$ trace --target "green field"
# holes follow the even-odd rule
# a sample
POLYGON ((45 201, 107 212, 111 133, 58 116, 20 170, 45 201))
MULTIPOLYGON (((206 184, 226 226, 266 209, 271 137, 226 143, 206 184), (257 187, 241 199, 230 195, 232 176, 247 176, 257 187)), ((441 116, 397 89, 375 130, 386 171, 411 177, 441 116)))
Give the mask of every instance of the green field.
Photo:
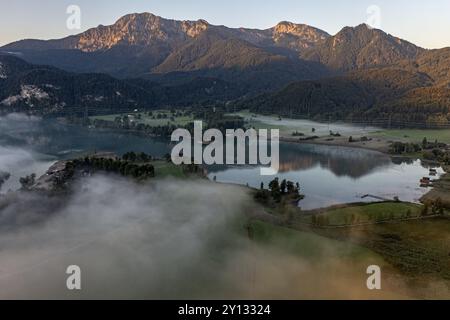
POLYGON ((311 231, 299 231, 261 222, 252 222, 254 242, 262 249, 270 254, 265 264, 254 269, 260 274, 260 269, 270 269, 271 273, 263 275, 271 280, 274 276, 278 281, 276 287, 285 285, 284 295, 279 297, 286 299, 286 297, 309 299, 403 299, 412 298, 420 294, 411 291, 406 284, 406 278, 379 253, 351 241, 336 239, 316 234, 311 231), (366 283, 367 277, 366 270, 369 265, 379 265, 383 273, 383 287, 381 291, 373 291, 367 290, 366 283), (294 292, 293 296, 290 292, 294 292))
POLYGON ((168 124, 176 126, 184 126, 194 121, 193 116, 184 116, 174 117, 171 120, 172 114, 170 111, 164 110, 158 110, 156 111, 152 111, 152 115, 150 117, 147 112, 133 112, 120 114, 116 114, 97 116, 93 116, 89 118, 93 121, 97 119, 101 120, 114 122, 117 117, 131 116, 128 118, 133 119, 134 123, 148 125, 154 127, 168 125, 168 124), (157 118, 159 114, 160 118, 157 118))
MULTIPOLYGON (((388 220, 410 218, 419 217, 421 210, 421 206, 412 203, 390 202, 383 202, 381 203, 376 203, 346 206, 341 208, 331 209, 319 214, 319 215, 328 217, 328 226, 339 226, 352 224, 371 223, 388 220)), ((302 221, 310 223, 312 222, 312 215, 301 216, 302 221)))
POLYGON ((421 143, 425 136, 430 143, 436 140, 439 142, 450 144, 450 129, 431 130, 417 129, 396 129, 394 130, 383 130, 375 133, 374 136, 381 137, 390 140, 404 140, 404 141, 421 143))
POLYGON ((374 262, 383 263, 382 258, 364 247, 348 243, 327 238, 311 232, 307 232, 299 231, 258 221, 253 221, 251 224, 254 240, 258 243, 266 245, 275 246, 285 251, 298 256, 313 259, 320 259, 326 256, 357 259, 366 259, 370 258, 374 262))
MULTIPOLYGON (((364 132, 360 133, 375 138, 382 138, 387 140, 409 142, 414 142, 421 143, 424 137, 426 137, 428 141, 433 142, 437 140, 444 143, 450 144, 450 129, 388 129, 384 130, 382 129, 375 132, 364 132)), ((243 110, 232 115, 238 115, 249 120, 248 124, 255 127, 257 129, 279 129, 285 134, 290 134, 296 130, 302 131, 302 126, 295 126, 293 125, 289 126, 283 125, 283 121, 278 125, 271 125, 263 123, 260 119, 253 117, 255 114, 249 111, 243 110)), ((275 120, 278 116, 276 115, 271 115, 275 120)), ((309 134, 312 132, 308 131, 303 133, 309 134)), ((302 120, 296 120, 300 123, 302 120)), ((288 118, 283 118, 288 120, 288 118)), ((320 127, 319 122, 318 125, 320 127)))
MULTIPOLYGON (((399 221, 341 228, 317 228, 300 224, 291 224, 290 229, 261 222, 253 223, 255 241, 269 247, 274 246, 297 256, 320 264, 329 262, 334 256, 339 261, 348 263, 357 270, 359 266, 369 263, 377 264, 382 268, 386 282, 394 283, 397 279, 402 279, 403 287, 395 285, 392 291, 397 293, 408 292, 406 296, 420 298, 450 298, 450 219, 444 217, 415 220, 399 221)), ((380 203, 328 210, 331 223, 339 224, 348 222, 352 215, 358 215, 363 219, 370 216, 377 220, 386 217, 402 217, 408 210, 417 215, 421 206, 404 203, 380 203)), ((303 214, 303 222, 311 219, 310 214, 303 214)))
POLYGON ((185 178, 187 177, 183 170, 181 166, 177 166, 172 163, 173 162, 168 162, 163 160, 159 160, 157 161, 153 161, 150 163, 154 166, 156 178, 172 177, 179 178, 185 178))
POLYGON ((406 221, 397 223, 389 223, 350 228, 327 229, 317 230, 320 234, 344 241, 349 241, 366 247, 382 255, 384 259, 397 268, 403 273, 422 282, 425 287, 428 278, 441 279, 447 287, 447 294, 450 299, 450 249, 450 220, 447 218, 433 218, 431 219, 406 221))

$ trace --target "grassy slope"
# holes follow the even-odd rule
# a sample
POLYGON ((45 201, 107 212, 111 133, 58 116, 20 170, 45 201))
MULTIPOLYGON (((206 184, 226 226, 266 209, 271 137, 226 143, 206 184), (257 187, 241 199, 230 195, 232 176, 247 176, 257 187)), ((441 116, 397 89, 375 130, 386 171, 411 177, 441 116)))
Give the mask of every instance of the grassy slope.
MULTIPOLYGON (((399 273, 409 281, 411 286, 417 291, 413 296, 424 297, 450 297, 450 220, 446 218, 435 218, 420 220, 396 221, 380 224, 339 228, 316 228, 303 224, 311 222, 311 213, 296 213, 295 221, 291 225, 295 230, 269 225, 257 225, 255 229, 257 241, 277 246, 311 259, 319 258, 321 253, 328 252, 324 248, 333 248, 331 252, 344 260, 350 258, 356 264, 373 259, 380 259, 376 264, 384 265, 383 269, 395 278, 399 273)), ((359 215, 361 222, 371 216, 371 223, 378 219, 391 218, 402 218, 409 209, 412 216, 417 216, 422 208, 418 205, 406 203, 378 203, 355 205, 342 208, 331 208, 321 213, 329 216, 330 224, 344 224, 352 220, 352 215, 359 215)))
POLYGON ((254 239, 255 241, 261 244, 275 246, 283 249, 292 254, 302 257, 314 259, 318 259, 330 254, 337 257, 348 258, 363 259, 370 258, 374 261, 382 263, 382 258, 369 250, 360 246, 331 239, 309 232, 304 232, 273 225, 258 221, 254 221, 251 223, 254 239))
MULTIPOLYGON (((254 241, 267 251, 283 252, 297 259, 290 261, 290 265, 281 266, 277 269, 280 274, 288 273, 293 268, 297 267, 290 282, 291 290, 295 290, 298 285, 306 287, 310 286, 310 295, 303 293, 303 297, 315 299, 319 297, 329 299, 335 299, 336 297, 374 299, 407 299, 418 295, 410 292, 403 284, 404 279, 392 265, 381 255, 363 246, 346 241, 332 239, 326 236, 322 236, 309 231, 299 231, 261 222, 253 222, 252 227, 254 234, 254 241), (382 267, 384 286, 382 291, 369 291, 365 286, 367 277, 366 270, 369 265, 377 265, 382 267), (305 263, 309 266, 308 272, 304 272, 305 263)), ((276 265, 277 261, 271 263, 276 265)))
POLYGON ((318 230, 320 234, 329 236, 333 238, 348 241, 362 245, 382 255, 386 260, 404 273, 414 278, 423 280, 429 277, 441 279, 447 282, 448 287, 450 288, 450 219, 440 218, 411 221, 396 223, 380 224, 360 227, 341 229, 334 229, 318 230))

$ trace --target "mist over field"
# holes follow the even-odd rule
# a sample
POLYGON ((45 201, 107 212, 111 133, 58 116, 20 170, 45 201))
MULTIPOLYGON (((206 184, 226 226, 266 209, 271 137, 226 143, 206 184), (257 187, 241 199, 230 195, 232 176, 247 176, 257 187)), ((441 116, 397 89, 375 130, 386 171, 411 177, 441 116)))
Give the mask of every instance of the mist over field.
POLYGON ((245 214, 251 211, 251 197, 240 188, 224 185, 213 185, 206 181, 165 180, 143 185, 115 177, 97 176, 80 182, 75 193, 63 203, 59 200, 22 193, 15 200, 3 202, 0 218, 2 225, 0 236, 0 298, 152 298, 156 299, 171 298, 307 298, 328 297, 355 298, 370 295, 365 286, 365 270, 338 259, 329 247, 322 247, 323 260, 308 261, 279 248, 257 244, 247 239, 245 214), (80 265, 82 277, 82 291, 67 291, 65 269, 70 265, 80 265))
MULTIPOLYGON (((192 284, 183 284, 185 278, 190 282, 196 277, 208 277, 214 270, 213 265, 219 266, 220 256, 209 248, 218 240, 221 247, 224 238, 228 238, 231 244, 235 241, 225 233, 228 224, 233 222, 242 211, 246 196, 227 187, 212 188, 204 182, 184 182, 166 181, 146 186, 139 185, 122 179, 107 177, 100 177, 83 181, 65 205, 49 217, 35 223, 1 233, 0 274, 1 289, 0 297, 70 297, 65 286, 65 268, 72 263, 82 268, 84 289, 81 295, 88 297, 163 297, 178 296, 183 292, 188 295, 192 284)), ((33 207, 23 208, 24 201, 14 202, 2 210, 2 214, 16 212, 23 221, 42 212, 40 207, 50 205, 44 197, 39 205, 34 198, 33 207)))

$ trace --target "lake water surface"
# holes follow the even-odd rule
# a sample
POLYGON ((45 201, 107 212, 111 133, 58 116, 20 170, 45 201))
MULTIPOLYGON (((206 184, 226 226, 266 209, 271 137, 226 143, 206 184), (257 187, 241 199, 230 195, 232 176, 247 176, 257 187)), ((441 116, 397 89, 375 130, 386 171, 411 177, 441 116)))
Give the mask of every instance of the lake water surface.
MULTIPOLYGON (((384 198, 392 199, 396 196, 403 201, 417 202, 429 189, 419 187, 419 179, 429 175, 429 168, 422 165, 420 161, 396 160, 377 152, 343 147, 302 144, 280 143, 280 172, 277 176, 281 179, 285 179, 300 183, 305 199, 298 204, 306 210, 342 203, 366 201, 375 201, 371 198, 361 199, 361 197, 368 194, 384 198)), ((0 171, 6 171, 12 174, 10 181, 3 187, 3 191, 17 188, 19 178, 32 173, 43 174, 50 164, 60 159, 66 159, 97 151, 108 151, 120 154, 130 151, 145 152, 159 158, 170 152, 171 146, 167 141, 111 131, 93 130, 76 126, 65 125, 52 120, 41 120, 15 115, 0 118, 0 171)), ((219 182, 239 184, 259 188, 262 181, 266 186, 274 177, 260 176, 260 167, 210 166, 208 177, 219 182)), ((444 173, 440 167, 438 173, 444 173)))
MULTIPOLYGON (((280 172, 277 176, 280 180, 285 179, 300 184, 302 193, 306 197, 298 205, 304 209, 309 210, 339 204, 357 202, 371 202, 377 200, 371 197, 361 198, 366 195, 374 196, 392 200, 396 197, 403 201, 416 202, 430 189, 420 187, 419 181, 422 177, 429 176, 429 167, 422 165, 421 160, 396 159, 392 160, 389 156, 373 151, 335 146, 280 143, 280 172)), ((248 185, 258 189, 263 181, 266 188, 273 177, 261 176, 259 167, 224 167, 217 166, 210 168, 208 177, 218 182, 248 185)), ((438 168, 438 175, 443 173, 442 168, 438 168)))

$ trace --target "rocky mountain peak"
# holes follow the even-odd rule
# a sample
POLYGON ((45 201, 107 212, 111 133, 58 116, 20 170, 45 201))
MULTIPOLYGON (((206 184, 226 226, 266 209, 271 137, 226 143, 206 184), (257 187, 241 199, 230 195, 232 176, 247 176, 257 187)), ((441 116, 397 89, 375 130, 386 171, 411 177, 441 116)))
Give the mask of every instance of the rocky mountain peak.
POLYGON ((309 48, 327 39, 330 35, 322 30, 303 24, 297 24, 290 22, 286 21, 282 21, 275 26, 271 29, 273 40, 276 44, 290 48, 299 51, 306 48, 309 48))
POLYGON ((305 24, 298 24, 286 21, 283 21, 279 23, 273 28, 273 33, 276 34, 289 34, 297 36, 303 36, 311 34, 316 34, 320 36, 321 38, 325 38, 329 36, 326 32, 323 31, 305 24))
POLYGON ((203 20, 193 21, 178 21, 165 19, 150 13, 133 13, 121 17, 115 24, 108 26, 104 26, 91 29, 79 35, 79 39, 76 49, 89 52, 111 48, 117 45, 136 45, 145 46, 161 42, 171 45, 177 42, 198 36, 209 27, 209 23, 203 20))
POLYGON ((185 32, 189 37, 193 38, 197 37, 209 28, 210 24, 206 21, 201 19, 197 21, 182 21, 181 23, 183 32, 185 32))

